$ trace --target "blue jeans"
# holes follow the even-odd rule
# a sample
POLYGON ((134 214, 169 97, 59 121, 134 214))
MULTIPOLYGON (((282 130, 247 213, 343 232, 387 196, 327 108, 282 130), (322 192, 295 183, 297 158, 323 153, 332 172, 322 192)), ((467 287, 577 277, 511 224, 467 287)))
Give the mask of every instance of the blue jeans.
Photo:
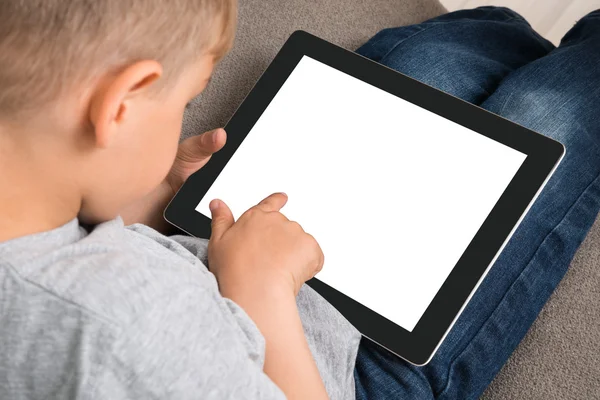
POLYGON ((506 8, 484 7, 450 13, 417 25, 383 30, 358 49, 358 53, 561 142, 567 147, 565 157, 429 364, 422 367, 412 366, 366 340, 361 343, 355 369, 357 399, 477 399, 522 339, 566 271, 575 253, 594 221, 600 208, 600 10, 582 18, 564 38, 558 49, 537 34, 521 16, 506 8))

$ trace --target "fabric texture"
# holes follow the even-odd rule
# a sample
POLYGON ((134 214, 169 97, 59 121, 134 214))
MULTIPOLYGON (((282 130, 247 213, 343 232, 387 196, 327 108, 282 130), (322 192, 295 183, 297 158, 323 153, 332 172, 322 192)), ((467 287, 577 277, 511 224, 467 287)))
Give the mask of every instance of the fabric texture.
POLYGON ((380 30, 388 27, 413 24, 438 15, 446 11, 437 0, 376 0, 372 1, 342 0, 315 1, 311 0, 294 0, 283 3, 279 0, 241 0, 239 4, 239 22, 233 49, 217 67, 210 83, 204 92, 196 98, 186 112, 184 121, 182 138, 215 128, 224 126, 289 36, 294 30, 302 29, 353 51, 380 30))
MULTIPOLYGON (((284 7, 276 0, 240 0, 240 24, 234 49, 218 67, 215 76, 205 93, 198 98, 186 114, 183 138, 224 125, 288 36, 294 29, 303 29, 348 48, 354 50, 381 29, 417 23, 443 13, 445 9, 435 0, 375 0, 367 2, 356 0, 336 0, 320 2, 305 0, 294 0, 286 2, 284 7)), ((577 253, 565 277, 516 351, 483 396, 485 400, 508 399, 594 399, 600 392, 600 318, 597 311, 600 307, 600 267, 600 220, 598 220, 577 253)), ((58 368, 61 359, 57 358, 48 366, 35 362, 41 368, 58 368)), ((64 377, 66 383, 70 377, 64 377)))
MULTIPOLYGON (((444 13, 443 7, 435 0, 375 0, 367 2, 359 0, 336 0, 317 2, 306 0, 287 1, 284 8, 276 0, 245 0, 240 2, 239 27, 234 49, 218 67, 213 80, 205 93, 195 101, 186 116, 182 138, 224 125, 256 81, 290 33, 297 29, 304 29, 353 51, 382 29, 414 24, 444 13)), ((600 291, 596 290, 600 283, 600 218, 592 228, 586 240, 579 250, 565 277, 544 308, 536 322, 502 370, 483 396, 487 400, 500 400, 517 398, 558 400, 595 398, 600 391, 600 319, 600 291)))
MULTIPOLYGON (((206 261, 207 241, 179 236, 168 238, 143 225, 135 225, 125 230, 121 219, 97 225, 89 234, 75 220, 57 229, 0 243, 0 399, 135 399, 146 398, 169 399, 284 399, 284 395, 263 371, 265 342, 257 327, 240 307, 220 295, 216 280, 201 260, 206 261)), ((310 346, 331 399, 354 398, 353 369, 360 336, 342 316, 309 287, 304 287, 298 297, 298 304, 310 346)))
POLYGON ((359 49, 359 53, 433 86, 559 141, 567 147, 565 157, 429 364, 423 367, 415 367, 390 356, 383 350, 366 341, 361 344, 356 368, 357 398, 475 399, 479 397, 528 330, 546 301, 565 273, 575 253, 597 216, 600 205, 600 120, 596 111, 600 99, 600 11, 586 16, 570 31, 557 49, 534 32, 526 21, 511 10, 493 7, 483 7, 478 9, 454 12, 417 25, 384 30, 359 49))

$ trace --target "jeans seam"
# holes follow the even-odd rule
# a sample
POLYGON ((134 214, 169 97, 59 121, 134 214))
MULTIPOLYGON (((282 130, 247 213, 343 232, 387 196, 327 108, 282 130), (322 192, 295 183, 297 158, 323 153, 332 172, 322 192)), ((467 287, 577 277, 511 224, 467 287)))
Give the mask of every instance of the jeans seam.
MULTIPOLYGON (((437 21, 425 22, 418 25, 423 25, 427 24, 430 26, 422 27, 421 26, 420 30, 414 33, 407 37, 402 39, 395 43, 393 47, 380 58, 380 63, 386 65, 382 61, 399 46, 408 40, 439 25, 445 25, 459 23, 464 23, 464 20, 457 20, 453 21, 437 21)), ((533 32, 536 33, 536 40, 542 43, 539 36, 527 22, 528 21, 518 17, 514 16, 504 20, 494 22, 515 22, 530 27, 533 32)), ((474 20, 471 22, 486 22, 488 21, 482 20, 474 20)), ((381 41, 380 39, 375 43, 380 43, 381 41)))
POLYGON ((394 44, 394 46, 380 58, 380 61, 384 59, 401 44, 408 40, 409 39, 425 31, 429 30, 432 26, 429 26, 425 28, 420 28, 420 30, 401 40, 394 44))
POLYGON ((595 185, 600 177, 600 172, 587 186, 565 213, 559 222, 550 230, 536 250, 527 264, 519 274, 519 275, 513 282, 503 296, 501 300, 492 312, 478 330, 473 337, 457 355, 452 359, 446 375, 446 383, 443 389, 439 393, 434 396, 437 398, 443 396, 450 386, 450 375, 454 365, 460 358, 471 346, 475 341, 483 329, 494 316, 499 307, 505 302, 507 296, 511 291, 517 282, 520 281, 523 275, 528 269, 540 250, 545 244, 548 239, 563 223, 573 208, 577 206, 582 197, 586 194, 591 187, 595 185))

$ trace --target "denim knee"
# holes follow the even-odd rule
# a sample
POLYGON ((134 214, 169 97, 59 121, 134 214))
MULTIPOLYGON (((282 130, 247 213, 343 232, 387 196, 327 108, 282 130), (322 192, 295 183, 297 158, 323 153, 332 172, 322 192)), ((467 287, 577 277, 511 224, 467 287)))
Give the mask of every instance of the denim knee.
POLYGON ((596 45, 600 40, 600 9, 598 9, 589 13, 578 21, 575 25, 561 40, 561 45, 569 45, 579 43, 586 40, 594 42, 596 45))
POLYGON ((555 86, 552 81, 531 87, 519 81, 515 81, 504 85, 501 89, 503 96, 494 95, 484 104, 485 108, 501 116, 560 142, 568 148, 577 142, 578 146, 595 146, 600 148, 600 120, 596 109, 600 101, 600 88, 589 88, 578 86, 555 86), (595 92, 596 101, 589 101, 590 92, 595 92))
POLYGON ((358 50, 359 53, 426 84, 473 103, 480 104, 495 90, 500 81, 512 71, 547 54, 553 49, 552 44, 539 37, 521 17, 509 9, 493 7, 488 7, 472 10, 463 10, 441 16, 417 25, 383 30, 358 50))

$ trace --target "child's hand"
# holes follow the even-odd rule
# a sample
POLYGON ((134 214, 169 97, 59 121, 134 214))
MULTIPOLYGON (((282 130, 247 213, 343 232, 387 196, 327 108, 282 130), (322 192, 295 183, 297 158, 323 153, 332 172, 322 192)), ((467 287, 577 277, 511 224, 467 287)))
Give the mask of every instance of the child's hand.
POLYGON ((171 197, 175 195, 179 189, 188 178, 191 175, 200 169, 209 161, 213 153, 217 152, 225 145, 227 137, 224 129, 216 129, 197 136, 190 137, 180 143, 174 163, 168 175, 165 179, 171 188, 173 193, 171 197))
POLYGON ((170 234, 173 228, 161 217, 166 206, 190 175, 204 166, 210 159, 213 153, 218 152, 226 143, 226 132, 222 129, 217 129, 187 139, 180 143, 177 154, 172 167, 168 175, 161 184, 145 197, 130 205, 125 209, 121 211, 121 215, 126 225, 137 223, 143 223, 165 234, 170 234))
POLYGON ((327 393, 305 337, 295 298, 303 283, 313 277, 322 268, 324 259, 321 248, 313 237, 305 232, 296 222, 291 222, 279 211, 287 201, 287 195, 276 192, 246 212, 235 222, 230 209, 221 200, 213 200, 210 204, 212 215, 212 233, 208 248, 209 268, 216 276, 222 296, 230 299, 243 308, 259 329, 266 341, 264 371, 289 399, 327 399, 327 393))
POLYGON ((275 193, 247 211, 235 222, 232 213, 226 204, 219 200, 213 200, 210 204, 212 215, 212 233, 208 248, 209 266, 217 278, 222 295, 226 297, 233 292, 263 292, 271 289, 287 291, 291 294, 296 295, 305 281, 311 279, 323 266, 324 258, 321 248, 315 239, 304 231, 298 223, 290 221, 278 211, 287 203, 287 196, 282 193, 275 193))

